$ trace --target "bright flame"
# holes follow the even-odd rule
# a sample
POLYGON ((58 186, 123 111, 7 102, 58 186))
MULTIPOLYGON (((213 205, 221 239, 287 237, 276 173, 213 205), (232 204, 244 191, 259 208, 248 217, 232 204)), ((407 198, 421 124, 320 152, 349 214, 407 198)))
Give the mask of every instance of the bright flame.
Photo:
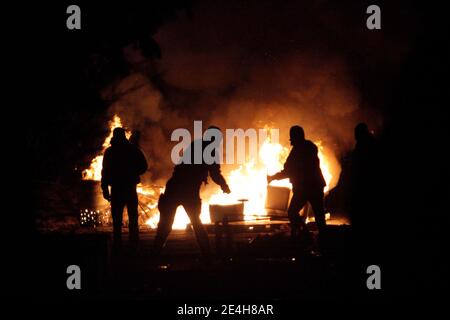
POLYGON ((328 192, 330 189, 330 185, 333 178, 333 173, 332 175, 330 165, 327 160, 327 159, 324 154, 323 146, 321 141, 317 141, 316 144, 318 148, 318 155, 320 162, 320 167, 321 171, 326 183, 326 185, 324 188, 324 192, 328 192))

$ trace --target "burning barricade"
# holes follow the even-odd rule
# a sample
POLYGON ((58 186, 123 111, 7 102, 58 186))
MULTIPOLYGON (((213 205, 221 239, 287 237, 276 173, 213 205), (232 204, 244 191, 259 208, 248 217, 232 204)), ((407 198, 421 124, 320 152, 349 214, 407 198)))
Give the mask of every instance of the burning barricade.
MULTIPOLYGON (((237 168, 224 173, 231 190, 231 194, 225 194, 221 191, 210 192, 202 196, 201 222, 205 224, 213 223, 211 214, 222 210, 221 206, 238 206, 242 211, 242 219, 247 222, 285 214, 291 194, 292 187, 288 179, 267 183, 267 175, 271 175, 283 168, 283 164, 289 153, 289 149, 276 141, 272 141, 269 128, 265 128, 269 133, 261 143, 256 157, 251 157, 237 168)), ((103 144, 103 150, 92 159, 90 167, 83 171, 82 183, 86 185, 86 192, 90 194, 84 208, 80 207, 80 221, 82 225, 111 225, 111 215, 109 203, 101 197, 101 189, 99 183, 101 176, 103 153, 109 145, 112 137, 112 133, 115 128, 123 126, 120 118, 116 114, 110 123, 110 133, 106 138, 103 144)), ((145 185, 139 184, 137 188, 139 203, 139 225, 145 225, 153 229, 157 227, 159 219, 159 212, 157 208, 158 199, 164 188, 160 186, 145 185)), ((328 191, 334 182, 335 172, 340 169, 335 165, 331 166, 325 153, 321 142, 315 142, 319 150, 320 168, 327 184, 324 191, 328 191)), ((173 225, 173 229, 185 229, 189 223, 189 219, 183 207, 178 207, 173 225)), ((127 139, 132 134, 127 130, 127 139)), ((308 208, 305 209, 303 214, 308 214, 308 208)), ((308 217, 307 222, 314 219, 308 217)), ((327 214, 327 219, 331 215, 327 214)))

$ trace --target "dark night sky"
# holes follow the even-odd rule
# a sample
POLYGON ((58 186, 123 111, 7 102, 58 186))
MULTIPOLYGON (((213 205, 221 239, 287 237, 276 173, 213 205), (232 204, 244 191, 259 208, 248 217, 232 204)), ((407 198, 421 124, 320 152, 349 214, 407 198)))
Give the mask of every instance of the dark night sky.
MULTIPOLYGON (((268 69, 267 80, 274 76, 272 70, 284 71, 292 66, 284 63, 285 57, 298 52, 307 52, 321 61, 338 58, 345 61, 346 70, 359 96, 358 108, 367 112, 370 123, 370 110, 381 116, 386 124, 394 123, 391 129, 410 126, 409 122, 426 118, 430 112, 417 114, 415 110, 424 109, 412 95, 417 95, 434 87, 429 80, 439 74, 444 55, 438 48, 442 40, 439 19, 429 19, 427 13, 433 13, 433 8, 423 8, 407 1, 379 3, 382 8, 383 30, 370 33, 365 27, 365 9, 370 2, 358 1, 289 1, 282 5, 275 1, 219 1, 207 8, 218 18, 204 18, 198 8, 204 7, 202 1, 153 1, 142 4, 96 5, 81 1, 83 29, 77 33, 65 29, 65 4, 42 5, 37 9, 45 18, 39 19, 39 28, 30 31, 20 41, 26 49, 21 52, 30 68, 22 81, 30 85, 35 106, 27 114, 31 122, 27 134, 34 160, 43 168, 37 168, 37 176, 59 176, 75 165, 84 165, 97 149, 103 139, 109 103, 100 97, 102 88, 134 72, 132 63, 125 57, 124 48, 130 45, 138 46, 148 59, 159 58, 162 46, 151 38, 160 31, 164 30, 168 40, 160 39, 164 46, 160 61, 166 73, 149 75, 153 84, 175 108, 201 109, 200 103, 211 103, 209 99, 185 99, 191 88, 186 88, 186 82, 198 87, 208 83, 226 82, 220 90, 233 91, 255 73, 240 72, 248 65, 268 69), (181 50, 191 49, 211 57, 211 63, 224 62, 226 70, 239 70, 232 75, 224 75, 225 80, 203 79, 210 75, 208 61, 204 62, 206 70, 200 78, 203 82, 191 81, 191 70, 182 70, 171 54, 179 41, 181 50), (199 30, 189 30, 201 35, 181 35, 191 39, 191 43, 170 34, 172 26, 185 17, 206 22, 198 24, 199 30), (237 66, 226 64, 236 54, 242 63, 237 66), (183 72, 188 72, 188 82, 182 79, 183 72), (224 56, 216 59, 218 50, 224 56), (209 34, 201 29, 212 30, 209 34), (232 46, 239 46, 234 52, 232 46)), ((242 90, 238 95, 254 94, 254 85, 242 90)), ((194 66, 204 67, 201 60, 189 62, 194 66)), ((427 104, 431 101, 428 97, 420 96, 427 104)), ((262 87, 268 81, 261 81, 257 86, 262 87)), ((281 83, 280 90, 275 86, 274 92, 284 90, 281 83)), ((435 110, 429 106, 425 110, 435 110)))

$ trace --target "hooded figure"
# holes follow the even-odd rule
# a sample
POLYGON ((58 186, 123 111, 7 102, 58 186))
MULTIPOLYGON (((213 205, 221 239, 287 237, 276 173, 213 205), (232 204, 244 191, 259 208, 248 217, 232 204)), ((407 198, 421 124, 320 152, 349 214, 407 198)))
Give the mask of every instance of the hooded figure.
POLYGON ((105 152, 103 160, 101 184, 104 198, 111 202, 111 208, 113 223, 113 231, 114 243, 117 247, 121 242, 121 233, 124 207, 127 206, 129 222, 130 241, 136 245, 139 237, 138 220, 138 201, 136 189, 136 185, 140 182, 140 176, 147 171, 147 162, 143 154, 140 149, 130 143, 127 139, 123 128, 116 128, 113 132, 113 136, 111 140, 111 146, 105 152), (111 194, 108 188, 111 187, 111 194))

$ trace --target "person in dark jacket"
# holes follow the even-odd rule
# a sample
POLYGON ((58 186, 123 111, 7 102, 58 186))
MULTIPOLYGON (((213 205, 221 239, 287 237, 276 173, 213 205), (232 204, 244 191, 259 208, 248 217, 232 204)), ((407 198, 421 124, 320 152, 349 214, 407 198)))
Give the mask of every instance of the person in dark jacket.
MULTIPOLYGON (((177 207, 183 206, 190 219, 192 225, 201 251, 203 256, 206 260, 210 260, 210 247, 208 237, 200 219, 201 207, 201 200, 199 194, 202 184, 206 184, 209 176, 214 182, 220 186, 223 192, 230 193, 229 187, 221 173, 220 167, 220 163, 206 164, 203 159, 199 164, 194 164, 194 151, 195 140, 188 149, 188 153, 191 157, 191 161, 183 162, 175 165, 172 176, 168 181, 164 192, 160 197, 158 204, 158 208, 160 212, 160 219, 153 247, 153 254, 155 257, 159 256, 171 231, 177 207)), ((201 145, 201 151, 211 142, 203 141, 196 141, 201 145)), ((218 129, 215 126, 208 129, 218 129)))
POLYGON ((351 156, 351 161, 350 184, 351 190, 350 194, 352 207, 362 205, 362 208, 358 208, 358 210, 363 212, 367 210, 367 205, 372 202, 369 201, 375 190, 373 190, 377 176, 377 168, 378 164, 376 143, 373 134, 369 131, 368 126, 364 123, 360 123, 354 128, 354 133, 356 144, 351 156))
POLYGON ((290 140, 293 147, 284 165, 284 169, 272 176, 268 176, 268 184, 273 180, 289 178, 293 188, 293 195, 288 210, 288 214, 291 226, 291 235, 294 240, 302 229, 307 232, 307 228, 303 217, 299 217, 299 212, 308 201, 310 203, 314 212, 316 223, 321 234, 326 226, 323 202, 324 193, 323 189, 326 184, 320 168, 320 161, 318 157, 318 147, 312 142, 305 139, 304 131, 302 127, 298 126, 293 126, 290 130, 290 140))
POLYGON ((123 216, 123 210, 126 205, 129 221, 129 230, 130 240, 133 245, 137 245, 139 237, 138 216, 138 199, 136 190, 136 186, 140 181, 140 176, 146 172, 148 164, 145 157, 140 149, 128 141, 123 128, 116 128, 113 132, 113 136, 111 140, 111 145, 105 152, 103 160, 101 184, 104 198, 111 202, 111 210, 113 222, 113 239, 116 247, 120 248, 123 216), (109 187, 111 187, 111 194, 109 188, 109 187))
POLYGON ((371 252, 368 248, 376 247, 376 240, 380 233, 382 222, 380 219, 380 210, 379 206, 380 200, 380 190, 382 187, 379 180, 380 173, 379 168, 379 158, 375 136, 369 130, 367 124, 363 123, 359 123, 355 128, 354 133, 356 144, 351 156, 350 174, 349 185, 347 192, 347 202, 352 228, 357 239, 357 244, 371 252))

